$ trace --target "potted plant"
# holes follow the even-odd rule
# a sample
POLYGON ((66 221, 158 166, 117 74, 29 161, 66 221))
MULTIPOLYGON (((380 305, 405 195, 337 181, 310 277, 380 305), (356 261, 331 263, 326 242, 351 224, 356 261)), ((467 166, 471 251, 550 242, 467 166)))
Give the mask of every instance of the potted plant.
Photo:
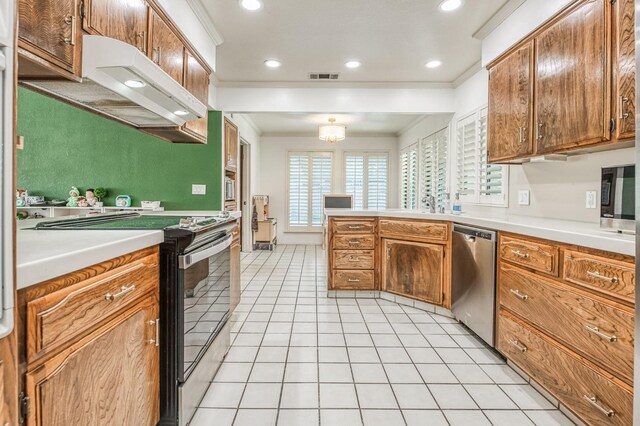
POLYGON ((102 207, 103 203, 102 199, 107 196, 107 190, 102 187, 98 187, 94 189, 94 194, 98 201, 96 204, 96 207, 102 207))

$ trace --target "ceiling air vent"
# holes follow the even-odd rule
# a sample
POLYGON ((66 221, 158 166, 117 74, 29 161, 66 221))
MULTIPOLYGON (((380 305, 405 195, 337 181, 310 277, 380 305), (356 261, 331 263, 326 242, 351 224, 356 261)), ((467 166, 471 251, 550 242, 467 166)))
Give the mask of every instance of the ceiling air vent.
POLYGON ((339 73, 309 73, 309 79, 312 80, 323 80, 321 81, 338 80, 339 78, 339 73))

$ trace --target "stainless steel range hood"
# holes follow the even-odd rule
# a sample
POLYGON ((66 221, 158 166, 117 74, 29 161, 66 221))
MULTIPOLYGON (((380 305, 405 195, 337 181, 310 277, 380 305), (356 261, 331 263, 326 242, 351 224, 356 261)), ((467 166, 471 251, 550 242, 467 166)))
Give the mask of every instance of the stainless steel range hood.
POLYGON ((115 39, 100 36, 84 35, 83 39, 82 60, 82 83, 58 80, 29 80, 20 82, 25 85, 103 114, 136 127, 175 127, 204 116, 207 112, 207 107, 135 47, 115 39))

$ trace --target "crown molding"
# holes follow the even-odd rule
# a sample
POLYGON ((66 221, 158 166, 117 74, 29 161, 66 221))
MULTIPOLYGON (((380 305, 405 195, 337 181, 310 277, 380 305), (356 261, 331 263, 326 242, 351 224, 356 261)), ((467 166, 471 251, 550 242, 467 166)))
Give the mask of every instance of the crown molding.
POLYGON ((334 82, 298 82, 276 81, 223 81, 217 80, 215 84, 215 88, 312 88, 322 88, 326 89, 339 88, 368 89, 366 88, 385 89, 454 89, 454 84, 447 82, 334 82))
POLYGON ((527 0, 510 0, 506 3, 473 34, 473 38, 480 40, 483 40, 503 22, 517 9, 527 0))
POLYGON ((260 129, 249 115, 240 113, 236 115, 240 116, 243 120, 245 120, 250 127, 254 130, 259 137, 263 137, 263 133, 261 129, 260 129))
POLYGON ((217 30, 210 16, 200 0, 185 0, 194 13, 216 46, 220 45, 224 42, 224 38, 217 30))
POLYGON ((482 61, 480 60, 474 64, 470 67, 454 80, 453 84, 453 88, 457 88, 463 83, 475 74, 482 69, 482 61))
POLYGON ((418 124, 425 119, 434 114, 425 114, 419 117, 418 117, 414 120, 405 126, 396 133, 396 136, 399 137, 418 124))

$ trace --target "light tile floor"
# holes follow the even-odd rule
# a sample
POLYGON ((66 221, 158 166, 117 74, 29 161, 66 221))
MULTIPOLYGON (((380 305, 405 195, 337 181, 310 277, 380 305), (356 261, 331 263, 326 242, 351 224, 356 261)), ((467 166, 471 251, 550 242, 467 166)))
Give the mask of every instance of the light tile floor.
POLYGON ((242 255, 242 301, 232 319, 232 346, 192 421, 191 426, 259 425, 327 425, 331 426, 458 425, 530 426, 569 425, 574 424, 493 352, 454 320, 384 300, 366 299, 327 299, 325 254, 319 246, 279 246, 272 252, 261 251, 242 255))

